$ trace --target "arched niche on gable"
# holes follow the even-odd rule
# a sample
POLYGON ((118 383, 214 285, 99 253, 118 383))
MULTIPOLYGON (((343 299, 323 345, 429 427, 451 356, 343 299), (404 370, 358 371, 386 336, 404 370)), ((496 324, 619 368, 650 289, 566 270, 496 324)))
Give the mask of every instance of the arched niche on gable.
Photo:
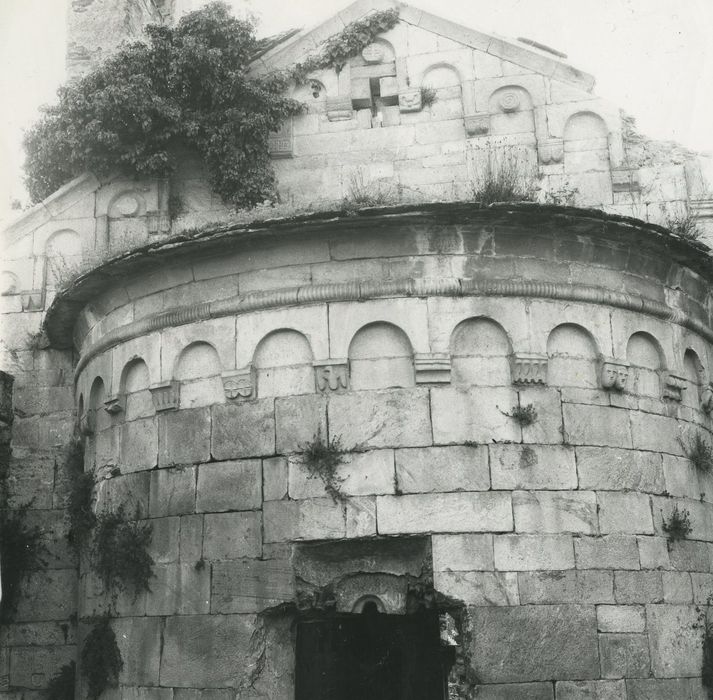
POLYGON ((579 112, 570 116, 565 125, 564 132, 565 171, 569 173, 585 172, 594 170, 609 171, 608 128, 603 118, 593 112, 579 112))
POLYGON ((270 333, 259 342, 253 357, 253 365, 255 369, 258 398, 289 395, 307 394, 315 392, 313 361, 313 353, 309 342, 303 334, 291 329, 280 329, 270 333))
POLYGON ((686 383, 686 387, 682 394, 682 403, 687 406, 696 409, 701 408, 701 391, 708 383, 706 372, 702 362, 697 352, 691 348, 687 348, 684 354, 683 363, 683 376, 686 383))
POLYGON ((666 367, 663 351, 659 342, 652 336, 645 332, 636 332, 630 336, 627 345, 627 360, 630 365, 630 380, 628 385, 633 393, 648 396, 661 397, 661 372, 666 367))
POLYGON ((435 92, 435 101, 432 108, 432 115, 436 118, 456 118, 464 115, 462 88, 462 78, 459 72, 453 65, 446 63, 438 63, 427 68, 424 72, 421 82, 421 87, 435 92))
POLYGON ((350 371, 350 387, 355 390, 365 390, 395 387, 410 387, 415 385, 415 376, 412 345, 406 333, 396 325, 385 322, 375 322, 362 327, 355 334, 350 343, 348 352, 350 371))
POLYGON ((518 85, 508 85, 495 90, 491 95, 488 102, 488 111, 490 115, 490 135, 494 137, 519 134, 532 134, 533 140, 535 135, 535 124, 532 99, 529 91, 518 85))
POLYGON ((135 419, 152 415, 154 411, 153 401, 149 388, 151 382, 148 366, 142 358, 134 358, 126 364, 122 370, 120 382, 120 392, 124 397, 125 401, 124 416, 127 422, 135 419))
POLYGON ((547 344, 548 367, 547 372, 547 383, 551 386, 565 386, 589 388, 597 388, 599 384, 598 379, 598 366, 599 354, 596 342, 590 332, 577 324, 566 323, 555 327, 549 334, 547 344))
POLYGON ((509 358, 512 352, 511 343, 507 334, 500 324, 488 318, 480 317, 465 320, 458 324, 451 335, 450 343, 451 365, 451 384, 458 386, 480 385, 485 386, 508 386, 511 382, 510 362, 509 358))
POLYGON ((173 378, 180 382, 180 408, 187 408, 210 405, 223 402, 224 396, 221 375, 221 364, 217 351, 210 343, 200 341, 189 344, 182 350, 176 361, 173 378))
POLYGON ((78 274, 82 260, 82 252, 80 235, 75 231, 70 229, 64 229, 56 232, 49 236, 45 244, 45 283, 48 288, 53 289, 68 281, 78 274))
POLYGON ((110 200, 107 207, 108 227, 108 241, 111 252, 122 251, 140 244, 148 239, 147 214, 148 207, 146 198, 142 192, 137 189, 127 189, 119 192, 110 200))

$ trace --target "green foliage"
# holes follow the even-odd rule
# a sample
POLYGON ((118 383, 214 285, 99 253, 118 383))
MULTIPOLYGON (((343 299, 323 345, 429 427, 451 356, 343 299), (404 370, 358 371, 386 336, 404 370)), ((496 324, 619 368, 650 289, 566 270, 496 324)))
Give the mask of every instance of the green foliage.
POLYGON ((708 699, 713 699, 713 623, 705 623, 702 646, 703 646, 703 652, 701 676, 702 684, 707 690, 708 699))
POLYGON ((213 2, 200 10, 184 15, 174 27, 150 25, 146 28, 147 41, 127 44, 90 74, 59 88, 57 105, 45 107, 43 116, 25 136, 27 186, 34 202, 43 199, 71 178, 87 170, 103 177, 119 170, 134 176, 164 176, 172 170, 177 153, 186 147, 197 152, 206 164, 213 189, 227 202, 243 208, 270 198, 274 190, 274 177, 268 153, 268 136, 288 117, 304 109, 297 101, 284 97, 288 76, 276 74, 260 78, 248 77, 247 68, 259 46, 251 23, 234 18, 224 2, 213 2))
POLYGON ((696 469, 702 472, 710 472, 713 468, 713 448, 710 444, 700 433, 695 432, 684 447, 686 455, 696 469))
POLYGON ((699 216, 686 207, 682 210, 672 212, 666 207, 664 211, 664 226, 673 233, 686 240, 695 241, 699 239, 701 235, 701 230, 699 224, 699 216))
POLYGON ((420 91, 421 95, 421 103, 423 108, 430 106, 437 101, 437 94, 435 89, 428 87, 421 87, 420 91))
POLYGON ((75 696, 75 687, 76 665, 73 660, 69 663, 64 665, 51 679, 45 692, 45 697, 49 700, 74 700, 75 696))
POLYGON ((327 441, 322 437, 320 428, 311 441, 299 447, 302 454, 302 464, 307 470, 310 478, 319 478, 323 483, 327 492, 331 496, 335 503, 345 501, 345 497, 339 489, 343 480, 337 473, 338 467, 344 463, 344 453, 340 436, 336 436, 327 441))
POLYGON ((397 199, 392 186, 383 182, 370 180, 365 177, 363 170, 358 169, 350 173, 348 193, 344 200, 343 205, 347 211, 357 208, 366 207, 382 206, 395 203, 397 199))
POLYGON ((143 591, 150 591, 149 582, 153 574, 154 562, 148 551, 152 536, 151 524, 139 522, 137 512, 133 521, 127 519, 122 505, 115 513, 101 513, 97 518, 92 554, 94 568, 107 590, 120 591, 131 589, 136 596, 143 591))
POLYGON ((505 414, 512 418, 522 427, 526 427, 532 425, 537 419, 537 412, 532 403, 525 406, 513 406, 510 413, 505 414))
POLYGON ((399 14, 397 9, 390 9, 372 13, 363 19, 350 23, 340 33, 329 38, 318 53, 309 57, 302 63, 297 64, 292 70, 291 76, 297 83, 303 83, 311 72, 327 68, 333 68, 338 74, 350 58, 358 55, 365 47, 373 42, 377 35, 390 29, 397 23, 399 14))
POLYGON ((45 565, 43 557, 47 550, 42 541, 42 532, 38 526, 28 526, 26 522, 27 512, 31 504, 27 503, 12 511, 7 509, 4 503, 0 509, 0 562, 2 562, 2 600, 0 604, 0 620, 9 621, 16 610, 23 580, 29 572, 45 565))
POLYGON ((82 440, 74 438, 69 445, 65 459, 65 468, 70 484, 70 490, 67 507, 70 523, 68 538, 70 542, 76 550, 80 550, 89 539, 92 531, 97 521, 93 508, 95 480, 92 471, 84 472, 84 444, 82 440))
POLYGON ((683 540, 691 533, 692 529, 690 518, 690 512, 686 509, 680 510, 676 504, 669 519, 663 521, 663 530, 667 533, 669 541, 683 540))
POLYGON ((471 200, 487 205, 497 202, 512 202, 535 201, 536 189, 535 177, 530 165, 523 160, 523 155, 519 153, 513 147, 499 148, 492 148, 488 146, 480 156, 480 166, 471 183, 471 200))
POLYGON ((110 619, 107 615, 99 618, 95 618, 93 627, 85 639, 82 648, 80 666, 82 676, 87 680, 88 699, 95 700, 109 687, 116 687, 118 680, 118 676, 123 667, 123 662, 114 632, 110 625, 110 619))

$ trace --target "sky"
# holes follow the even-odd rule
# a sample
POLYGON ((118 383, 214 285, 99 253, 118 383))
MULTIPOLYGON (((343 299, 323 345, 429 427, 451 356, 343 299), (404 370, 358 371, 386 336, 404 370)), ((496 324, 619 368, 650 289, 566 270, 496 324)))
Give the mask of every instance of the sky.
MULTIPOLYGON (((695 150, 713 152, 713 0, 416 0, 409 4, 478 30, 512 38, 527 37, 568 54, 567 63, 596 76, 595 93, 621 107, 636 118, 640 131, 654 138, 675 140, 695 150)), ((57 88, 64 79, 65 19, 67 0, 0 0, 0 205, 0 222, 12 216, 10 200, 28 201, 22 182, 22 131, 37 118, 39 105, 52 102, 57 88)), ((252 0, 247 6, 259 19, 258 35, 271 35, 287 28, 314 26, 349 4, 351 0, 301 0, 252 0)), ((205 4, 202 0, 178 0, 185 9, 205 4)), ((246 0, 231 0, 238 11, 245 11, 246 0)))

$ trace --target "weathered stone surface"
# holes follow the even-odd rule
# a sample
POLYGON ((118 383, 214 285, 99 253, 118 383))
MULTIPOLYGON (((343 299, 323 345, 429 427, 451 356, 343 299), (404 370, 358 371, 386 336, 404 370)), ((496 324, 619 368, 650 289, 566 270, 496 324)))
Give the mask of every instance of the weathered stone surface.
POLYGON ((76 643, 76 629, 70 626, 65 622, 53 621, 49 622, 8 623, 0 636, 0 646, 55 646, 68 644, 72 645, 76 643))
POLYGON ((179 552, 179 557, 182 563, 196 563, 202 557, 203 533, 203 515, 189 515, 180 517, 179 552))
POLYGON ((627 700, 627 693, 625 681, 605 680, 598 681, 567 681, 557 682, 555 685, 556 696, 557 700, 627 700))
POLYGON ((435 571, 434 576, 434 585, 437 591, 443 594, 462 601, 467 605, 519 605, 519 597, 517 579, 517 573, 511 572, 455 571, 435 571))
POLYGON ((483 682, 494 683, 598 678, 599 664, 594 606, 556 605, 549 606, 505 607, 479 607, 470 609, 471 625, 479 634, 473 635, 471 643, 471 663, 476 674, 483 682))
POLYGON ((571 535, 506 535, 494 537, 494 560, 496 569, 507 571, 553 570, 569 569, 574 568, 574 553, 571 535))
POLYGON ((151 592, 147 595, 146 612, 148 616, 163 615, 207 614, 210 610, 210 569, 206 566, 201 569, 197 569, 194 563, 183 564, 174 563, 162 565, 155 565, 154 570, 155 577, 151 582, 151 592))
POLYGON ((711 589, 711 583, 713 583, 713 577, 709 574, 690 574, 686 572, 668 571, 662 572, 663 597, 664 603, 676 604, 705 603, 711 589), (705 600, 694 599, 694 595, 702 589, 696 585, 699 581, 698 576, 707 577, 700 582, 704 584, 702 588, 705 595, 705 600))
POLYGON ((413 449, 401 449, 396 451, 396 477, 399 490, 403 493, 411 493, 489 490, 490 478, 488 467, 488 454, 486 446, 473 447, 465 446, 450 446, 413 449))
POLYGON ((428 391, 423 389, 395 389, 386 391, 377 391, 337 394, 330 397, 328 407, 330 437, 340 436, 345 449, 361 448, 398 447, 409 446, 414 447, 432 444, 428 399, 428 391))
POLYGON ((555 570, 553 571, 526 571, 518 573, 518 580, 521 604, 559 604, 563 603, 586 604, 614 603, 613 580, 613 573, 608 571, 587 570, 583 571, 571 570, 555 570))
POLYGON ((633 447, 627 411, 622 409, 592 405, 563 404, 564 430, 564 436, 565 442, 575 445, 596 445, 629 448, 633 447))
POLYGON ((327 436, 326 411, 326 397, 318 395, 302 395, 277 398, 275 403, 276 447, 277 453, 284 454, 300 451, 302 446, 312 442, 318 434, 325 440, 327 436))
POLYGON ((683 448, 679 439, 680 435, 677 422, 674 418, 636 411, 629 413, 633 446, 638 449, 683 456, 683 448))
POLYGON ((615 599, 618 604, 631 604, 658 603, 663 601, 663 589, 661 572, 655 571, 616 571, 614 575, 614 581, 615 599))
POLYGON ((180 515, 193 513, 195 508, 196 482, 196 467, 185 467, 183 468, 173 468, 156 470, 151 472, 150 482, 149 513, 150 517, 158 517, 180 515))
POLYGON ((255 615, 192 615, 167 618, 163 637, 164 645, 161 660, 161 683, 174 687, 233 688, 243 685, 249 676, 257 660, 250 640, 256 625, 255 615))
POLYGON ((679 457, 668 454, 663 454, 663 468, 666 487, 666 491, 672 496, 685 497, 696 499, 700 498, 701 491, 704 491, 699 482, 699 476, 696 469, 688 458, 684 457, 679 457))
POLYGON ((643 606, 637 605, 599 605, 597 608, 597 620, 598 630, 601 632, 622 633, 620 632, 639 633, 644 633, 646 625, 645 610, 643 606))
POLYGON ((701 696, 695 693, 691 684, 696 683, 701 684, 698 680, 658 678, 632 679, 627 681, 627 700, 673 700, 674 698, 684 700, 704 700, 701 696))
POLYGON ((600 490, 630 490, 654 493, 661 493, 665 489, 661 455, 657 453, 599 447, 576 447, 576 454, 580 488, 600 490))
POLYGON ((211 433, 210 408, 199 408, 166 413, 158 417, 159 447, 159 466, 169 466, 209 461, 210 456, 210 439, 211 433))
POLYGON ((517 491, 512 494, 515 526, 516 532, 531 533, 545 533, 578 532, 586 534, 596 534, 598 529, 596 496, 593 492, 563 491, 517 491))
POLYGON ((563 425, 560 394, 558 389, 550 387, 528 387, 519 389, 519 404, 522 408, 531 404, 537 413, 537 418, 531 425, 522 427, 523 443, 562 444, 563 425))
POLYGON ((212 514, 205 516, 204 527, 203 555, 208 559, 235 559, 245 557, 257 557, 261 556, 262 540, 262 520, 260 512, 248 511, 247 512, 212 514))
POLYGON ((77 593, 77 575, 74 569, 60 569, 34 572, 29 574, 22 588, 22 594, 18 601, 17 609, 13 617, 14 622, 53 620, 65 621, 74 612, 77 593))
POLYGON ((599 509, 599 523, 602 534, 615 533, 631 533, 654 534, 652 513, 649 497, 643 494, 632 493, 598 492, 597 497, 599 509))
POLYGON ((340 503, 336 503, 331 499, 322 498, 303 501, 272 501, 263 503, 264 533, 265 542, 284 542, 296 540, 312 540, 341 538, 345 536, 345 520, 344 509, 340 503))
POLYGON ((516 684, 478 685, 475 690, 478 700, 553 700, 553 689, 551 683, 518 683, 516 684))
POLYGON ((124 664, 123 668, 119 676, 119 683, 153 686, 159 684, 159 667, 161 651, 161 619, 154 617, 132 617, 112 620, 111 624, 124 664))
MULTIPOLYGON (((708 604, 708 600, 713 590, 713 574, 697 573, 692 573, 690 576, 693 594, 693 602, 697 604, 708 604)), ((692 602, 689 600, 683 600, 678 602, 687 603, 692 602)), ((682 576, 686 576, 686 574, 678 574, 682 576)))
POLYGON ((377 519, 379 534, 405 534, 427 532, 507 532, 512 530, 513 526, 510 494, 502 492, 472 493, 420 494, 400 496, 378 496, 377 501, 377 519))
POLYGON ((275 447, 274 399, 269 398, 233 405, 217 405, 212 407, 212 420, 211 453, 214 459, 222 460, 273 455, 275 447))
POLYGON ((262 460, 263 477, 263 498, 265 501, 276 500, 280 500, 287 497, 288 493, 288 462, 286 457, 281 456, 277 457, 267 458, 262 460))
POLYGON ((123 424, 120 429, 121 463, 122 469, 126 472, 154 468, 158 462, 159 440, 158 422, 153 417, 134 421, 123 424))
POLYGON ((659 678, 670 678, 693 677, 700 675, 702 656, 701 634, 698 628, 698 614, 694 606, 646 605, 647 628, 649 640, 653 675, 659 678))
POLYGON ((232 461, 204 464, 199 467, 198 474, 196 504, 196 512, 243 511, 260 508, 262 501, 262 465, 259 459, 232 461))
POLYGON ((601 673, 604 678, 644 678, 650 676, 650 664, 648 638, 642 634, 599 634, 601 673))
POLYGON ((711 562, 710 556, 706 557, 706 551, 710 552, 709 544, 705 542, 701 542, 686 540, 678 540, 668 545, 668 551, 671 568, 680 571, 688 571, 705 572, 709 571, 711 562))
POLYGON ((670 568, 669 553, 666 539, 659 537, 638 537, 637 541, 639 549, 640 563, 642 569, 666 569, 670 568))
MULTIPOLYGON (((45 688, 50 679, 54 676, 57 670, 75 658, 76 652, 76 646, 56 646, 51 648, 33 647, 15 647, 9 649, 10 668, 9 685, 20 688, 37 689, 45 688)), ((0 676, 5 675, 0 668, 0 676)))
POLYGON ((433 551, 433 567, 435 571, 489 571, 494 568, 493 549, 493 535, 462 534, 460 535, 433 535, 431 539, 433 551))
POLYGON ((213 565, 210 600, 211 613, 254 613, 293 600, 294 588, 292 568, 289 560, 281 559, 265 561, 259 560, 244 559, 235 561, 218 562, 213 565))
POLYGON ((570 447, 539 445, 519 445, 504 444, 489 446, 492 487, 496 489, 577 489, 577 476, 574 449, 570 447))
POLYGON ((575 549, 577 568, 586 569, 608 568, 613 569, 640 569, 638 550, 635 536, 615 535, 606 535, 598 538, 592 537, 583 537, 575 540, 575 549))

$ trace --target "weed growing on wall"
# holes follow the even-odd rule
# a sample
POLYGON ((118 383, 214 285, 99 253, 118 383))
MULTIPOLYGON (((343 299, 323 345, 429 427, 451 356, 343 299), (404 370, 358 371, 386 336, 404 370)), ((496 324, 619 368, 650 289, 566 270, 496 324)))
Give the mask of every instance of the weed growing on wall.
POLYGON ((395 203, 397 198, 394 192, 393 186, 384 182, 371 180, 367 178, 361 168, 350 173, 349 179, 348 192, 344 199, 343 204, 347 212, 351 209, 365 207, 381 206, 395 203))
POLYGON ((527 161, 524 153, 511 146, 497 147, 487 146, 476 153, 477 162, 475 171, 471 180, 471 199, 484 205, 500 202, 510 202, 535 201, 537 189, 536 179, 532 165, 527 161))
POLYGON ((522 427, 526 427, 535 423, 537 419, 537 412, 532 403, 525 406, 513 406, 509 413, 504 414, 512 418, 522 427))
POLYGON ((70 543, 76 550, 80 550, 89 541, 93 529, 97 521, 93 508, 95 480, 92 471, 84 472, 83 468, 84 444, 82 440, 75 438, 71 442, 67 449, 65 460, 65 468, 70 484, 70 489, 67 507, 70 523, 68 538, 70 543))
POLYGON ((707 440, 700 433, 696 432, 689 440, 687 444, 683 444, 686 455, 696 469, 702 472, 710 472, 713 468, 713 448, 707 440))
POLYGON ((320 428, 314 436, 312 441, 300 446, 302 464, 307 470, 310 478, 319 478, 323 483, 327 492, 335 502, 343 502, 346 498, 340 490, 343 479, 337 475, 338 467, 344 463, 344 454, 340 436, 335 436, 330 440, 326 440, 322 437, 320 428))
POLYGON ((73 660, 69 663, 64 665, 51 679, 45 692, 45 696, 47 700, 74 700, 75 696, 75 687, 76 665, 73 660))
POLYGON ((123 505, 116 512, 100 514, 97 518, 92 552, 93 566, 107 590, 117 591, 130 590, 136 595, 144 591, 150 591, 149 582, 153 575, 154 562, 148 551, 152 536, 152 528, 150 524, 139 521, 137 512, 134 520, 127 519, 123 505))
POLYGON ((664 218, 663 225, 673 233, 686 240, 694 241, 699 239, 701 235, 701 230, 699 226, 699 217, 687 208, 682 211, 671 212, 667 207, 664 213, 664 218))
POLYGON ((674 541, 686 539, 688 535, 692 532, 692 528, 690 518, 690 512, 686 509, 680 509, 676 504, 668 520, 663 520, 663 530, 667 533, 669 541, 674 542, 674 541))
POLYGON ((420 91, 421 97, 421 103, 423 108, 429 107, 434 104, 437 100, 437 94, 435 89, 428 87, 421 87, 420 91))
POLYGON ((705 622, 702 644, 703 650, 701 677, 702 684, 706 689, 709 700, 713 700, 713 623, 705 622))
POLYGON ((118 676, 123 667, 123 662, 114 632, 110 625, 110 619, 107 615, 94 619, 92 628, 85 638, 81 651, 80 666, 82 675, 86 680, 89 700, 96 700, 108 687, 116 687, 118 680, 118 676))

